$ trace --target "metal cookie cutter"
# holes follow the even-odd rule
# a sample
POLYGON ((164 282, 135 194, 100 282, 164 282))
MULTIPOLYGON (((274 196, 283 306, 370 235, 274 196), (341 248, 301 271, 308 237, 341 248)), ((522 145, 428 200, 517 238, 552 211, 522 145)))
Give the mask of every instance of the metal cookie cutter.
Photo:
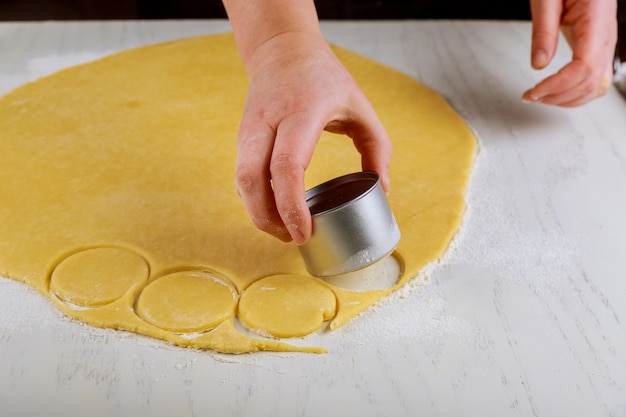
POLYGON ((378 176, 375 172, 359 172, 336 178, 312 188, 306 192, 306 197, 313 221, 313 232, 310 240, 299 248, 308 270, 313 276, 324 277, 337 275, 361 269, 386 257, 395 249, 400 239, 400 232, 387 201, 378 176))

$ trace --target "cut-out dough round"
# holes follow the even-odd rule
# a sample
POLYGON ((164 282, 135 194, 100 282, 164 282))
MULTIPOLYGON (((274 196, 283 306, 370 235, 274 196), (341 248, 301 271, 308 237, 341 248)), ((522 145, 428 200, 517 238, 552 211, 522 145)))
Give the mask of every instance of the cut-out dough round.
POLYGON ((231 285, 209 272, 203 271, 183 271, 170 274, 151 282, 140 294, 137 301, 137 313, 146 321, 160 328, 178 333, 187 332, 198 332, 212 329, 234 315, 237 304, 237 294, 231 285))
POLYGON ((266 277, 257 281, 247 288, 241 297, 239 305, 239 317, 248 327, 256 331, 280 338, 291 337, 301 337, 319 330, 325 322, 334 316, 336 309, 336 301, 334 293, 318 279, 300 275, 282 274, 266 277))
POLYGON ((50 283, 50 291, 62 300, 83 307, 91 307, 108 304, 120 298, 131 289, 147 282, 149 274, 149 267, 143 258, 131 251, 120 248, 107 247, 90 249, 76 253, 63 260, 53 271, 50 283))
MULTIPOLYGON (((261 278, 280 274, 308 276, 296 245, 284 243, 254 228, 233 186, 237 132, 249 84, 231 33, 191 38, 127 50, 90 63, 69 68, 20 87, 0 99, 0 271, 41 291, 68 315, 95 325, 131 330, 184 345, 238 353, 257 350, 312 350, 240 332, 229 317, 213 330, 184 338, 173 329, 195 327, 164 322, 155 310, 150 313, 153 323, 138 317, 135 306, 144 286, 158 283, 170 271, 206 268, 228 278, 239 294, 261 278), (78 261, 75 273, 104 285, 102 296, 94 292, 93 281, 68 283, 65 270, 78 261), (95 267, 90 255, 101 251, 112 255, 95 267), (122 268, 131 281, 114 284, 122 268), (58 302, 56 295, 67 302, 90 307, 79 309, 58 302), (110 249, 94 249, 81 255, 80 249, 98 246, 110 249)), ((326 312, 329 290, 336 296, 336 307, 328 328, 340 326, 414 278, 424 266, 440 258, 461 223, 476 142, 469 128, 440 95, 400 72, 335 46, 334 51, 363 89, 386 128, 395 148, 389 173, 394 187, 388 199, 403 236, 395 254, 404 262, 402 275, 392 287, 359 292, 331 286, 317 298, 306 297, 306 305, 320 304, 326 312)), ((323 133, 305 178, 307 189, 334 177, 361 170, 360 157, 349 138, 323 133)), ((238 310, 243 316, 268 316, 267 311, 254 311, 244 303, 238 310)), ((282 334, 305 334, 312 329, 292 329, 282 334)), ((194 293, 180 294, 179 305, 184 305, 194 293)))

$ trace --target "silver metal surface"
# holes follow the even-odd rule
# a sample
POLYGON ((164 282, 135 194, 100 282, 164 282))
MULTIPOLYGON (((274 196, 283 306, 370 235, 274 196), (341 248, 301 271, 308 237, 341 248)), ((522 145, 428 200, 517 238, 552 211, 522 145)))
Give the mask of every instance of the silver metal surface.
POLYGON ((375 172, 360 172, 347 175, 328 181, 309 190, 306 194, 307 202, 313 218, 313 233, 309 241, 299 248, 308 270, 312 275, 320 277, 337 275, 361 269, 389 255, 396 247, 400 238, 400 232, 387 201, 378 176, 375 172))

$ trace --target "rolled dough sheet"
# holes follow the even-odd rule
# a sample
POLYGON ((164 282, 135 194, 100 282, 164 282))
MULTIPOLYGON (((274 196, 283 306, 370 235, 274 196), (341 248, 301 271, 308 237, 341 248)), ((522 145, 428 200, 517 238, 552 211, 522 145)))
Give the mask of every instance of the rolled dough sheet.
MULTIPOLYGON (((295 245, 281 242, 254 229, 234 188, 235 141, 248 83, 231 33, 190 38, 127 50, 87 64, 72 67, 17 88, 0 99, 0 272, 40 291, 70 316, 96 326, 124 329, 170 341, 175 344, 235 353, 263 350, 324 352, 324 347, 304 346, 293 338, 319 331, 326 324, 330 332, 407 283, 427 264, 440 258, 460 225, 476 143, 471 131, 440 95, 402 73, 341 48, 333 48, 369 97, 392 139, 395 151, 390 172, 394 188, 388 199, 403 235, 394 257, 402 266, 399 279, 391 286, 376 290, 353 291, 309 276, 295 245)), ((360 159, 348 138, 324 133, 306 177, 307 188, 343 174, 360 170, 360 159)))

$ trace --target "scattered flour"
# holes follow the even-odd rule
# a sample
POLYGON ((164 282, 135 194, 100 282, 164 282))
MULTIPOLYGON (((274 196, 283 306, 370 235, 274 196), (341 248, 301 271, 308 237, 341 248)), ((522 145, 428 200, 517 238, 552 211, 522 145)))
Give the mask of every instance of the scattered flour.
MULTIPOLYGON (((467 209, 461 227, 441 259, 428 265, 412 280, 403 287, 339 329, 312 335, 296 340, 285 340, 290 343, 333 347, 332 338, 341 338, 346 343, 366 344, 373 339, 390 341, 417 340, 436 342, 443 337, 455 334, 476 334, 475 324, 451 313, 442 286, 438 284, 440 268, 450 263, 465 264, 491 271, 499 278, 521 282, 533 282, 540 286, 549 286, 576 269, 582 249, 579 244, 585 239, 569 240, 557 230, 530 229, 523 222, 524 217, 515 201, 505 201, 508 178, 502 178, 503 166, 510 163, 520 162, 511 150, 495 150, 480 146, 469 187, 467 209)), ((8 333, 63 325, 72 320, 66 317, 46 298, 24 284, 0 278, 0 332, 8 333)), ((32 78, 65 66, 94 59, 94 55, 79 55, 71 57, 64 55, 44 57, 30 63, 27 78, 32 78)), ((156 345, 168 345, 160 341, 148 341, 143 337, 124 332, 116 332, 156 345)), ((90 334, 112 331, 89 327, 90 334)), ((291 357, 291 354, 279 354, 283 357, 291 357)), ((222 361, 231 362, 218 354, 222 361)))
POLYGON ((57 323, 65 317, 50 301, 35 290, 22 283, 3 277, 0 280, 0 330, 9 332, 20 331, 27 331, 35 329, 48 328, 57 323))
POLYGON ((450 272, 470 275, 479 271, 485 271, 491 278, 520 283, 543 293, 548 297, 561 280, 578 270, 585 237, 568 237, 558 229, 543 228, 541 218, 551 214, 522 212, 518 201, 508 197, 506 190, 511 186, 511 179, 503 177, 504 165, 519 162, 515 149, 500 151, 483 145, 479 139, 479 153, 476 158, 467 196, 467 209, 463 217, 463 223, 441 259, 424 267, 417 276, 400 289, 345 325, 347 332, 361 344, 366 344, 373 339, 389 341, 418 340, 422 343, 438 343, 444 338, 458 334, 468 340, 481 337, 476 322, 467 317, 459 316, 451 306, 447 292, 457 284, 447 284, 444 280, 450 279, 450 272))

